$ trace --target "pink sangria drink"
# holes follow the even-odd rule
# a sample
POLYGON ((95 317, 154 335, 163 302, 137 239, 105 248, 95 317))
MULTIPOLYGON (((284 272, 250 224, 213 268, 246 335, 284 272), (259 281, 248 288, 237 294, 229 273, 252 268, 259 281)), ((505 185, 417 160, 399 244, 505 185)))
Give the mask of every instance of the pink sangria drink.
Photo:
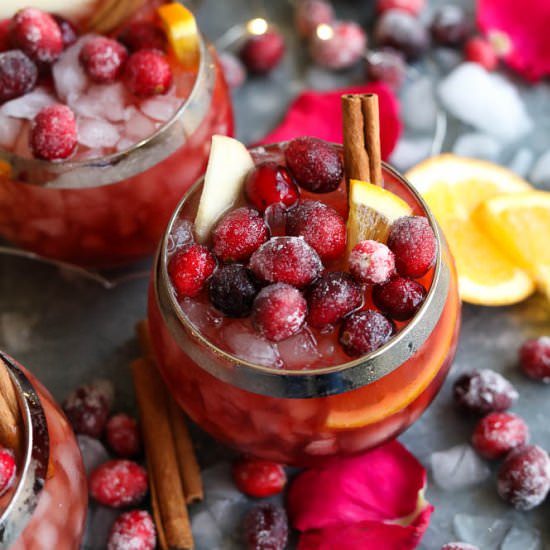
MULTIPOLYGON (((13 481, 0 498, 0 547, 12 550, 79 550, 84 530, 87 508, 87 494, 86 479, 81 455, 71 428, 61 411, 48 392, 33 376, 14 360, 0 352, 0 366, 3 375, 13 386, 18 408, 14 413, 18 420, 18 448, 10 450, 15 458, 15 472, 13 481)), ((4 453, 9 443, 2 441, 4 453)))
MULTIPOLYGON (((123 265, 153 252, 179 199, 205 169, 212 134, 233 134, 231 99, 214 50, 202 37, 191 14, 181 4, 152 0, 125 2, 79 0, 64 9, 68 19, 32 8, 8 12, 11 3, 0 7, 0 15, 8 17, 0 22, 0 236, 20 247, 47 257, 89 267, 123 265), (29 29, 36 31, 41 38, 33 43, 29 29)), ((52 9, 63 9, 63 3, 51 0, 52 9)))
POLYGON ((373 447, 399 434, 420 416, 440 389, 454 356, 458 334, 460 309, 454 265, 446 244, 423 200, 404 178, 387 165, 383 165, 384 190, 365 182, 351 181, 349 195, 343 177, 341 147, 310 138, 300 139, 251 150, 252 161, 234 151, 229 156, 242 167, 241 180, 227 209, 208 210, 210 188, 218 189, 218 200, 223 203, 225 195, 219 190, 225 181, 229 187, 235 173, 216 169, 225 160, 214 145, 206 177, 190 190, 174 214, 160 248, 150 289, 149 306, 150 331, 160 372, 181 407, 208 433, 245 453, 288 464, 311 465, 335 455, 355 453, 373 447), (367 204, 395 218, 390 224, 376 226, 376 239, 357 238, 369 220, 367 204))

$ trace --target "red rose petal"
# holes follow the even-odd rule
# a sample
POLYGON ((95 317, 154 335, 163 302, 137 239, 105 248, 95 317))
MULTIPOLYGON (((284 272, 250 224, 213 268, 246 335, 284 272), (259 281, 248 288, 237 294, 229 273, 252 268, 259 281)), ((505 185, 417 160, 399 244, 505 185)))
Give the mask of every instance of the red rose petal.
POLYGON ((260 143, 269 143, 288 140, 303 135, 308 135, 320 138, 331 142, 342 143, 342 130, 341 95, 351 93, 376 93, 379 97, 381 140, 381 150, 383 159, 387 159, 393 150, 401 133, 402 126, 399 115, 399 103, 395 95, 389 87, 382 83, 372 83, 370 84, 326 92, 306 91, 299 95, 292 104, 282 123, 264 138, 260 143))

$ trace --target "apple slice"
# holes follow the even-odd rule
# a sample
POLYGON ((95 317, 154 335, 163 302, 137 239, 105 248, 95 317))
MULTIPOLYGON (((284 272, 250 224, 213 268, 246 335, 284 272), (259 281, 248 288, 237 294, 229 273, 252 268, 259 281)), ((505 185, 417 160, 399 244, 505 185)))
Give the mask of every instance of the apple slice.
POLYGON ((12 17, 17 11, 29 4, 36 8, 40 9, 46 12, 59 14, 72 20, 82 20, 91 15, 99 4, 98 0, 35 0, 27 3, 20 0, 0 0, 0 19, 12 17))
POLYGON ((242 188, 246 175, 254 166, 254 161, 245 146, 237 140, 226 136, 214 135, 212 139, 211 150, 204 180, 204 185, 195 221, 195 232, 198 242, 204 242, 215 224, 221 216, 225 212, 235 203, 242 188))

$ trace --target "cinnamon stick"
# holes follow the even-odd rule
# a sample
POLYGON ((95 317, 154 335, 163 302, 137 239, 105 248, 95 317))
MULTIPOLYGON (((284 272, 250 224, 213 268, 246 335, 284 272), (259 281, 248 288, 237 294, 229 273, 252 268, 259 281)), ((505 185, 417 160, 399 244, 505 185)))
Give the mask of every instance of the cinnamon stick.
POLYGON ((344 156, 344 165, 346 176, 346 180, 355 179, 366 181, 370 181, 370 165, 365 140, 365 132, 361 98, 355 94, 342 95, 343 134, 344 156))
MULTIPOLYGON (((158 546, 159 546, 161 550, 170 550, 167 543, 163 525, 158 497, 155 484, 150 481, 150 493, 151 505, 154 522, 155 522, 158 546)), ((153 478, 152 470, 148 464, 148 474, 150 480, 153 478)))
POLYGON ((16 391, 8 371, 8 367, 0 357, 0 444, 5 447, 15 451, 18 456, 21 449, 20 448, 22 443, 23 425, 16 391))
POLYGON ((383 184, 382 171, 380 137, 379 114, 378 96, 375 94, 365 94, 361 96, 361 106, 363 115, 365 136, 365 144, 367 151, 369 161, 370 183, 380 186, 383 184))

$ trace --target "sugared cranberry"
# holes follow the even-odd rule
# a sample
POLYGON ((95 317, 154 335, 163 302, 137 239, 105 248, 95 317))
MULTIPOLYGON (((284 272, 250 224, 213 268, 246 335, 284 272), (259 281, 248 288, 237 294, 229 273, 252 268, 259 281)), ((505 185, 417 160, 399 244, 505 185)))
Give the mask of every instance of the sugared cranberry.
POLYGON ((472 444, 479 454, 489 459, 495 459, 503 457, 510 451, 515 448, 520 447, 526 444, 528 437, 528 428, 523 419, 513 414, 505 412, 493 412, 484 417, 477 423, 472 436, 472 444))
POLYGON ((60 29, 64 48, 68 48, 68 47, 76 42, 80 33, 78 29, 72 22, 65 18, 57 14, 53 14, 53 17, 58 25, 60 29))
POLYGON ((227 213, 218 223, 212 233, 213 243, 213 249, 216 255, 224 261, 240 261, 248 259, 256 249, 267 240, 269 236, 268 229, 263 219, 256 210, 248 207, 241 207, 227 213))
POLYGON ((363 293, 361 287, 348 273, 335 272, 331 272, 324 275, 313 284, 307 295, 308 307, 308 315, 307 320, 310 325, 321 328, 327 325, 335 323, 339 321, 345 316, 362 305, 363 299, 363 293))
POLYGON ((318 193, 326 193, 335 190, 340 184, 344 174, 343 163, 340 155, 330 144, 314 137, 304 136, 291 140, 285 150, 285 159, 288 166, 299 185, 305 189, 318 193))
POLYGON ((447 4, 437 8, 433 16, 430 28, 433 40, 440 45, 450 47, 457 47, 462 45, 470 32, 470 25, 464 11, 460 6, 453 4, 447 4))
POLYGON ((535 445, 530 445, 512 451, 503 462, 498 472, 497 489, 502 499, 511 504, 516 508, 522 510, 529 510, 541 504, 550 490, 550 460, 546 451, 535 445))
POLYGON ((248 175, 245 181, 244 188, 246 196, 252 205, 262 213, 269 205, 281 202, 287 207, 293 204, 299 199, 299 191, 289 171, 283 166, 270 162, 257 164, 248 175))
POLYGON ((15 456, 12 450, 4 448, 0 448, 0 496, 4 495, 11 487, 15 481, 17 468, 16 463, 15 456))
POLYGON ((258 284, 250 271, 245 266, 238 264, 229 264, 221 267, 213 274, 208 284, 208 293, 211 303, 220 311, 226 315, 232 317, 247 317, 251 311, 253 302, 259 289, 258 284))
POLYGON ((404 58, 400 52, 387 49, 382 49, 374 51, 367 52, 365 68, 368 81, 379 81, 387 84, 396 91, 400 89, 404 81, 405 77, 406 66, 404 58))
POLYGON ((166 93, 172 84, 172 71, 167 58, 160 50, 142 49, 130 55, 126 62, 124 70, 124 76, 126 84, 130 92, 137 96, 144 97, 148 97, 166 93))
POLYGON ((394 256, 387 246, 382 243, 372 240, 366 240, 360 242, 353 247, 349 257, 349 270, 353 277, 361 282, 369 284, 382 284, 388 281, 395 271, 395 261, 394 256))
POLYGON ((376 7, 376 11, 380 14, 393 9, 405 11, 414 16, 417 16, 423 9, 425 5, 425 0, 377 0, 376 7))
POLYGON ((416 278, 425 274, 434 265, 436 254, 436 238, 427 218, 420 216, 406 216, 398 219, 392 224, 387 244, 394 254, 396 269, 400 275, 416 278))
POLYGON ((467 40, 464 50, 464 56, 466 61, 477 63, 483 67, 488 71, 492 71, 496 69, 498 65, 498 56, 489 40, 479 36, 475 36, 467 40))
POLYGON ((323 266, 317 252, 301 237, 274 237, 265 243, 252 255, 249 265, 251 270, 259 279, 269 283, 282 282, 298 287, 305 287, 321 274, 323 266))
POLYGON ((40 64, 50 64, 57 60, 62 51, 64 46, 62 33, 60 27, 52 16, 38 9, 28 7, 20 10, 13 17, 10 30, 10 39, 13 46, 21 50, 33 60, 40 64))
POLYGON ((77 129, 75 116, 72 110, 66 105, 56 104, 42 109, 37 115, 33 121, 31 131, 30 143, 33 154, 36 158, 52 161, 66 159, 73 153, 77 145, 77 129))
POLYGON ((10 35, 10 31, 11 19, 0 20, 0 52, 8 51, 11 47, 9 33, 10 35))
POLYGON ((284 55, 285 49, 285 43, 281 34, 273 28, 260 35, 253 35, 248 38, 240 51, 240 58, 248 69, 253 73, 264 74, 268 73, 278 65, 284 55))
POLYGON ((393 319, 403 321, 410 319, 414 316, 426 298, 426 290, 421 284, 412 279, 398 276, 383 284, 374 287, 372 293, 373 300, 376 306, 384 313, 393 319))
POLYGON ((101 390, 96 385, 88 384, 79 387, 71 392, 63 404, 63 409, 75 433, 89 436, 95 438, 101 437, 109 415, 109 404, 107 399, 101 390))
POLYGON ((304 323, 307 311, 307 302, 299 290, 285 283, 276 283, 263 288, 256 297, 253 304, 252 320, 255 327, 266 339, 276 342, 283 340, 297 333, 304 323))
POLYGON ((287 478, 283 467, 279 464, 265 460, 254 458, 247 458, 243 457, 235 462, 233 468, 233 478, 236 485, 240 491, 249 496, 259 498, 269 497, 280 493, 286 484, 287 478))
POLYGON ((287 234, 302 237, 311 247, 315 249, 322 261, 334 260, 343 256, 346 246, 346 224, 342 217, 332 208, 318 201, 306 200, 299 202, 297 206, 289 211, 287 215, 287 234))
POLYGON ((333 22, 334 18, 334 11, 331 4, 326 0, 299 0, 296 6, 294 19, 296 27, 300 35, 307 38, 312 35, 320 24, 329 24, 333 22))
POLYGON ((352 21, 335 21, 329 26, 321 26, 310 38, 309 50, 314 62, 323 67, 337 70, 351 67, 359 61, 365 52, 367 44, 367 37, 365 31, 356 23, 352 21))
POLYGON ((489 369, 482 369, 463 374, 456 381, 454 385, 454 399, 458 406, 465 411, 477 414, 486 414, 494 411, 498 412, 506 410, 511 407, 518 397, 518 393, 514 387, 508 380, 498 373, 489 369))
POLYGON ((162 29, 150 22, 143 21, 140 21, 129 24, 123 31, 118 38, 128 49, 129 51, 134 52, 143 49, 150 49, 164 51, 166 50, 166 36, 162 29))
POLYGON ((0 103, 22 96, 33 89, 36 83, 38 76, 38 71, 36 66, 33 61, 20 50, 12 50, 0 53, 0 103))
POLYGON ((532 339, 525 342, 520 349, 519 355, 521 368, 524 373, 531 378, 546 383, 550 383, 550 336, 543 336, 536 339, 532 339))
POLYGON ((148 478, 145 469, 133 461, 121 459, 117 459, 106 462, 95 469, 91 474, 89 480, 89 488, 91 496, 99 503, 106 506, 117 508, 136 505, 140 503, 146 495, 148 488, 148 478))
POLYGON ((403 53, 407 60, 414 60, 421 56, 427 49, 429 45, 429 35, 427 30, 423 23, 417 18, 406 12, 401 10, 392 9, 384 13, 377 22, 374 31, 375 39, 379 47, 388 47, 393 48, 403 53))
POLYGON ((168 267, 168 271, 173 285, 177 293, 181 297, 192 297, 198 294, 214 271, 216 267, 216 260, 208 248, 204 246, 196 244, 191 244, 174 254, 170 260, 168 267))
POLYGON ((461 542, 450 542, 442 546, 440 550, 480 550, 478 547, 467 543, 461 542))
POLYGON ((141 438, 137 422, 136 420, 127 414, 118 414, 111 417, 106 424, 106 439, 109 446, 117 455, 126 458, 131 458, 137 456, 141 449, 141 438))
POLYGON ((220 52, 219 57, 225 80, 228 85, 231 89, 237 89, 246 81, 246 70, 242 62, 236 56, 229 52, 220 52))
POLYGON ((85 71, 92 81, 99 83, 107 83, 115 81, 119 76, 121 72, 128 55, 125 47, 117 41, 103 36, 95 36, 87 41, 82 48, 79 57, 79 59, 85 71))
POLYGON ((285 550, 288 537, 288 520, 285 512, 283 508, 274 504, 266 503, 258 506, 249 511, 244 520, 244 529, 246 545, 246 550, 285 550))
POLYGON ((122 514, 116 520, 112 526, 109 533, 107 545, 107 550, 153 550, 156 546, 156 534, 153 520, 148 512, 140 510, 133 510, 122 514))
POLYGON ((355 356, 366 354, 376 350, 388 341, 395 332, 395 328, 392 322, 375 310, 366 310, 352 314, 344 320, 340 333, 340 342, 348 355, 355 356))

